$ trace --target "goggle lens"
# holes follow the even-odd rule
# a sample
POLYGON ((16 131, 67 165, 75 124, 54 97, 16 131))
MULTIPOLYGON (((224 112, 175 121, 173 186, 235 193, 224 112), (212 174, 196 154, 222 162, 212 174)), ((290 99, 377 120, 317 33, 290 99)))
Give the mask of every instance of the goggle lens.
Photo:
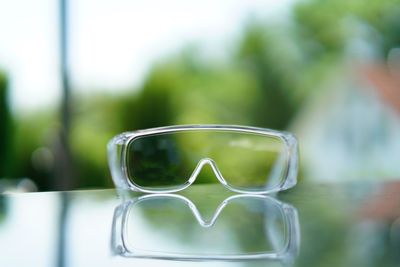
POLYGON ((253 192, 271 190, 281 185, 288 170, 288 153, 286 144, 281 138, 255 133, 231 131, 199 130, 189 131, 170 132, 136 137, 127 145, 126 167, 128 177, 132 183, 144 189, 149 188, 153 190, 167 190, 181 187, 187 183, 197 168, 204 167, 208 164, 200 164, 204 162, 213 165, 217 173, 200 171, 196 178, 196 183, 219 183, 217 177, 219 173, 229 186, 235 189, 253 192))

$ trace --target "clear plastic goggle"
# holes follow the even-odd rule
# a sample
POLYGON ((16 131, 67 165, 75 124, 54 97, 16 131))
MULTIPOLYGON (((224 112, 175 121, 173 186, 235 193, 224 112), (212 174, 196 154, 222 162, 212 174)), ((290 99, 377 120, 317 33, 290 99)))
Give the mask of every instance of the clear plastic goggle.
POLYGON ((218 181, 230 190, 240 193, 262 194, 280 191, 293 187, 297 183, 298 163, 298 142, 294 135, 290 133, 260 128, 226 125, 187 125, 156 128, 123 133, 113 138, 108 145, 108 151, 109 163, 114 183, 120 189, 127 189, 149 193, 170 193, 182 190, 194 183, 214 183, 218 181))

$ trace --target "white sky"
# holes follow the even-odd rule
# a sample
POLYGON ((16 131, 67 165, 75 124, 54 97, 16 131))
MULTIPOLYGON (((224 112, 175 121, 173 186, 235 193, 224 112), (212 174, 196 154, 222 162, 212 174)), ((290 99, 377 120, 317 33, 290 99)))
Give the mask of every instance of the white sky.
MULTIPOLYGON (((218 49, 222 50, 229 46, 229 41, 239 34, 244 21, 251 15, 260 15, 264 17, 277 19, 284 18, 292 0, 277 1, 253 0, 199 0, 195 1, 177 0, 166 1, 158 0, 137 1, 127 0, 70 0, 70 66, 74 90, 78 91, 109 90, 125 90, 139 84, 154 60, 179 50, 179 48, 189 43, 199 43, 206 48, 207 53, 218 53, 218 49)), ((60 96, 58 56, 58 0, 0 0, 0 68, 7 72, 11 83, 10 101, 14 111, 25 111, 57 104, 60 96)))

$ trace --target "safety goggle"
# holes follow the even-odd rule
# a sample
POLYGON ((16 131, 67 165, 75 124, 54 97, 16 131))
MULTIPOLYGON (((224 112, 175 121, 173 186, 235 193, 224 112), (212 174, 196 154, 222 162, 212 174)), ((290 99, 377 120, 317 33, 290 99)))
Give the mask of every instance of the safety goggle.
POLYGON ((297 182, 298 162, 298 147, 296 138, 290 133, 251 127, 223 125, 191 125, 187 126, 174 126, 149 129, 123 133, 113 138, 108 145, 109 163, 114 183, 120 189, 127 189, 149 193, 168 193, 180 191, 186 188, 196 181, 196 183, 214 183, 218 181, 230 190, 241 193, 263 194, 287 189, 294 186, 297 182))

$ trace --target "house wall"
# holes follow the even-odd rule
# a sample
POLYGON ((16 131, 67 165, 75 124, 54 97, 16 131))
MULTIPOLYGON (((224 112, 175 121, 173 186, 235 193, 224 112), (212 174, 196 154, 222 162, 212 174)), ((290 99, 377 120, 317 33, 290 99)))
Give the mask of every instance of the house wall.
POLYGON ((400 118, 394 109, 381 100, 377 88, 360 79, 351 77, 347 75, 345 79, 339 79, 315 95, 296 119, 292 130, 299 136, 301 161, 306 179, 320 180, 382 179, 400 178, 400 118))

